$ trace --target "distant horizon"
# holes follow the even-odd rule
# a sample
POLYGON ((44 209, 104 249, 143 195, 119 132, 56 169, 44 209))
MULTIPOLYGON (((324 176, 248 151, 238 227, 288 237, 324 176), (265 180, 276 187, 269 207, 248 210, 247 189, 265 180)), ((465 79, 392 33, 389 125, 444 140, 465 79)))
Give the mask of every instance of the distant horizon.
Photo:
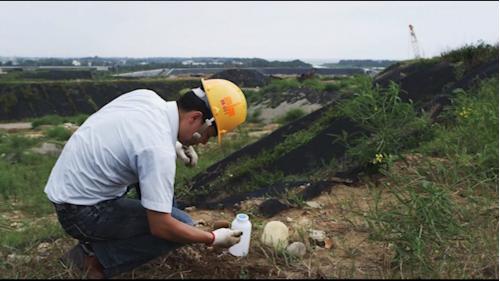
POLYGON ((337 62, 341 60, 370 60, 379 61, 384 60, 397 61, 402 59, 373 58, 272 58, 253 56, 236 57, 232 56, 144 56, 146 57, 140 56, 137 57, 133 56, 21 56, 4 56, 0 55, 0 59, 9 59, 13 58, 18 59, 20 58, 25 59, 44 59, 48 58, 63 59, 67 59, 96 58, 103 58, 118 59, 122 58, 129 59, 146 59, 157 58, 188 59, 214 58, 233 59, 263 59, 269 61, 287 61, 300 60, 304 62, 329 62, 333 63, 337 62))

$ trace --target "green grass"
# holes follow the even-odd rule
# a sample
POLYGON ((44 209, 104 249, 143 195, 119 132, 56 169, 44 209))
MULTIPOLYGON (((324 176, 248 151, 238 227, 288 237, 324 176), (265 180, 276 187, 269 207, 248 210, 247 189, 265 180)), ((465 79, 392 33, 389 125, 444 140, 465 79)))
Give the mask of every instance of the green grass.
POLYGON ((57 220, 51 220, 47 218, 38 219, 35 215, 32 217, 25 217, 22 221, 22 227, 16 230, 12 229, 0 229, 0 244, 1 248, 14 249, 21 253, 20 249, 30 248, 43 241, 55 239, 62 237, 66 235, 64 231, 57 220))
POLYGON ((89 115, 85 114, 77 114, 79 115, 71 116, 47 115, 42 117, 30 119, 32 123, 32 128, 36 128, 42 125, 60 125, 64 123, 72 123, 77 125, 81 125, 87 119, 89 115))
POLYGON ((447 122, 433 126, 434 138, 420 146, 416 151, 422 153, 422 161, 404 162, 414 168, 395 169, 394 163, 389 163, 383 171, 387 178, 384 187, 393 197, 395 201, 383 202, 375 195, 375 203, 366 219, 370 229, 371 239, 385 242, 394 249, 392 269, 393 277, 404 278, 498 278, 498 78, 492 78, 483 82, 467 92, 461 92, 454 99, 452 106, 446 110, 447 122))
POLYGON ((491 45, 481 41, 479 41, 475 44, 467 44, 459 48, 453 50, 447 51, 441 53, 441 58, 447 61, 454 63, 463 63, 469 68, 491 60, 498 59, 499 51, 498 43, 495 45, 491 45))
POLYGON ((293 108, 286 112, 284 115, 277 118, 275 119, 276 123, 283 124, 289 123, 306 115, 306 112, 300 108, 293 108))
POLYGON ((50 128, 46 130, 46 135, 50 138, 54 139, 58 141, 65 141, 69 139, 71 137, 72 133, 72 132, 65 128, 61 126, 55 126, 57 127, 50 128))
POLYGON ((377 203, 367 219, 370 230, 371 238, 375 240, 386 241, 394 248, 395 253, 393 266, 395 270, 400 268, 405 272, 417 272, 416 277, 423 273, 422 277, 427 275, 435 267, 431 259, 436 256, 435 250, 443 255, 444 246, 457 238, 458 234, 463 230, 459 224, 457 218, 460 214, 460 210, 451 199, 449 190, 437 184, 417 176, 410 179, 407 174, 386 174, 392 183, 386 186, 390 193, 397 199, 396 203, 382 209, 377 203))
POLYGON ((434 126, 436 136, 432 141, 427 143, 422 147, 422 151, 428 154, 453 159, 457 165, 461 166, 471 174, 478 176, 483 179, 498 176, 498 123, 498 78, 493 78, 488 80, 483 81, 478 85, 467 93, 463 91, 459 91, 453 101, 453 105, 444 114, 447 118, 446 122, 434 126))
POLYGON ((397 155, 409 147, 414 147, 419 143, 431 137, 430 129, 430 119, 425 116, 418 116, 412 103, 402 101, 400 97, 401 93, 399 88, 395 83, 391 83, 387 89, 372 86, 371 79, 367 78, 359 79, 358 91, 352 98, 343 100, 339 103, 338 110, 338 115, 350 118, 361 128, 365 129, 367 132, 362 134, 358 133, 349 135, 345 133, 336 136, 336 141, 343 143, 348 147, 347 151, 348 161, 362 164, 366 163, 383 164, 383 159, 393 155, 397 155))

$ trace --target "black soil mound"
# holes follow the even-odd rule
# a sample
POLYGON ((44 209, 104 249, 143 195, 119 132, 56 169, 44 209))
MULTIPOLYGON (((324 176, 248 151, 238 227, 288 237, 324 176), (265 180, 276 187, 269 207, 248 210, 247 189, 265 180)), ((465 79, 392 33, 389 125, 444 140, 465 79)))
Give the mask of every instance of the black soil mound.
POLYGON ((255 70, 243 69, 227 69, 229 70, 224 70, 220 72, 216 73, 209 78, 214 79, 225 79, 230 81, 234 83, 240 87, 262 87, 266 85, 270 82, 270 78, 255 70))
POLYGON ((396 64, 388 68, 381 73, 372 82, 386 88, 391 81, 399 85, 403 93, 400 97, 404 100, 411 100, 428 111, 433 105, 433 100, 447 100, 442 97, 451 95, 454 89, 461 88, 465 90, 473 86, 477 81, 497 75, 499 72, 498 67, 499 63, 498 59, 485 62, 474 67, 466 70, 463 74, 459 74, 459 64, 454 64, 444 61, 423 61, 406 65, 402 63, 396 64))

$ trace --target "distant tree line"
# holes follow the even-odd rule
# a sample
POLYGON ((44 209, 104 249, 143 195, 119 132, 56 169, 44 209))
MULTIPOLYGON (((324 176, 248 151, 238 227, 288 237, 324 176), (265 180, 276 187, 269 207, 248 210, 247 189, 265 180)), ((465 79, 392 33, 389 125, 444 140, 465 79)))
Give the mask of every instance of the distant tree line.
POLYGON ((365 59, 363 60, 341 60, 337 63, 327 63, 323 64, 323 66, 330 67, 340 67, 338 66, 347 67, 387 67, 393 64, 399 62, 396 60, 375 60, 365 59))
POLYGON ((122 58, 120 57, 112 58, 96 57, 68 58, 22 58, 10 59, 0 58, 0 66, 72 66, 76 65, 81 66, 109 66, 111 71, 123 72, 123 71, 146 70, 161 68, 182 68, 231 67, 313 67, 309 64, 299 60, 283 61, 270 61, 258 58, 226 58, 208 57, 186 58, 152 57, 154 58, 122 58))

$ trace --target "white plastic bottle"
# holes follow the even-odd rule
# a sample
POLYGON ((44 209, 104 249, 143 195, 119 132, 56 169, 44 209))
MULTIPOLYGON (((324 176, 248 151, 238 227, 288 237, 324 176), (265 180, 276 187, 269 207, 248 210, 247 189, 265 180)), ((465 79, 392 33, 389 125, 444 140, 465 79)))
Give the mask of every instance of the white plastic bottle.
POLYGON ((241 230, 243 233, 240 242, 236 244, 229 248, 230 253, 235 256, 245 256, 248 254, 249 250, 251 234, 251 228, 252 226, 250 221, 248 215, 240 213, 242 214, 237 214, 236 218, 232 221, 231 228, 233 230, 241 230))

